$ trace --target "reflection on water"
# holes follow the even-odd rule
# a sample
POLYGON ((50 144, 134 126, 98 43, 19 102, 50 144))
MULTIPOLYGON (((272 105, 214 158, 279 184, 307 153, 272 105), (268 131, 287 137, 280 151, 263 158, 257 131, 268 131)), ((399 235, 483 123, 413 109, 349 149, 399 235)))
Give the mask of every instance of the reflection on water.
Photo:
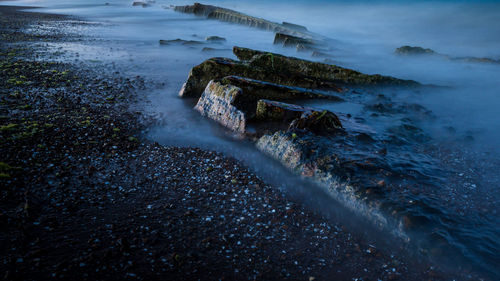
MULTIPOLYGON (((495 264, 500 260, 500 223, 498 212, 500 204, 499 164, 500 148, 498 142, 500 130, 497 114, 500 103, 500 65, 457 62, 436 58, 397 57, 393 53, 395 48, 405 45, 417 45, 455 56, 473 56, 500 59, 500 4, 491 2, 473 4, 449 2, 404 2, 288 1, 228 1, 205 1, 276 21, 287 21, 305 25, 312 31, 338 41, 332 47, 331 58, 341 65, 369 73, 377 73, 415 80, 428 84, 449 86, 445 88, 426 88, 416 91, 382 89, 344 93, 345 102, 329 104, 310 102, 305 105, 322 107, 339 113, 348 125, 367 134, 377 148, 389 151, 379 161, 393 172, 413 177, 386 195, 387 201, 398 202, 398 212, 409 218, 403 223, 414 224, 421 239, 422 252, 442 247, 451 248, 472 263, 485 265, 486 269, 498 274, 495 264), (435 245, 425 245, 429 240, 435 245)), ((194 145, 226 152, 237 157, 278 183, 290 177, 284 170, 269 163, 269 159, 255 152, 251 144, 239 145, 221 129, 190 110, 194 102, 178 99, 177 94, 191 67, 212 56, 234 57, 229 49, 235 45, 281 53, 313 60, 323 59, 273 45, 274 33, 204 19, 163 8, 171 4, 192 4, 186 1, 160 1, 148 8, 132 7, 130 1, 83 1, 21 1, 15 2, 49 7, 46 11, 83 16, 96 24, 73 27, 92 37, 94 41, 73 41, 62 44, 46 44, 48 52, 61 52, 65 59, 86 63, 102 63, 118 65, 130 75, 139 75, 166 83, 161 90, 150 93, 151 112, 160 116, 163 123, 151 132, 150 137, 162 143, 176 145, 194 145), (157 41, 177 39, 204 41, 207 36, 226 37, 226 42, 188 46, 182 45, 161 46, 157 41), (217 50, 202 51, 205 47, 217 50)), ((360 158, 374 152, 356 146, 360 158)), ((52 32, 42 25, 32 32, 52 32)), ((440 255, 434 252, 425 254, 440 255)))

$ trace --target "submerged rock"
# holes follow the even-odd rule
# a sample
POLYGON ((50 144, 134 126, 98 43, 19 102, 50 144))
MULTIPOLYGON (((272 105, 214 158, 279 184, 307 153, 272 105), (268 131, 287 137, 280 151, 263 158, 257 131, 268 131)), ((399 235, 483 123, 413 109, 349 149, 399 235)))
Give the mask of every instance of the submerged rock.
POLYGON ((201 45, 205 43, 201 41, 192 40, 174 39, 172 40, 159 40, 159 44, 162 45, 201 45))
POLYGON ((282 44, 284 48, 285 47, 296 47, 300 45, 309 47, 317 43, 318 42, 316 42, 312 40, 286 34, 280 33, 276 33, 275 36, 273 44, 282 44))
POLYGON ((425 49, 421 47, 415 46, 416 47, 410 46, 404 46, 397 48, 395 51, 396 54, 401 55, 436 55, 437 53, 431 49, 427 48, 428 49, 425 49))
POLYGON ((147 1, 148 2, 140 1, 134 1, 132 4, 132 6, 138 6, 147 7, 149 6, 151 2, 147 1))
POLYGON ((408 46, 403 46, 395 50, 395 53, 399 55, 416 55, 414 56, 423 55, 431 55, 445 59, 453 61, 469 62, 474 63, 482 63, 499 64, 500 60, 491 59, 491 58, 467 57, 453 57, 449 55, 438 53, 431 49, 414 46, 416 47, 408 46))
POLYGON ((206 37, 205 40, 209 42, 225 42, 226 40, 225 38, 217 36, 208 36, 210 37, 206 37))

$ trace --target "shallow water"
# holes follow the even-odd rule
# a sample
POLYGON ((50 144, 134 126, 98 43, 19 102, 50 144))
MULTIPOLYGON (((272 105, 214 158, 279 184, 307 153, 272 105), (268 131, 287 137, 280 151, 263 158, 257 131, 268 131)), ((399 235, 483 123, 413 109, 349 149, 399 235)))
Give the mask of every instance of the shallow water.
MULTIPOLYGON (((500 177, 498 173, 500 166, 500 124, 497 113, 500 103, 500 65, 456 62, 435 58, 398 57, 393 54, 395 48, 405 45, 417 45, 456 57, 469 56, 500 58, 500 4, 493 2, 469 3, 449 1, 441 2, 409 2, 381 1, 370 2, 318 1, 206 1, 207 4, 215 4, 275 21, 287 21, 305 25, 313 32, 335 40, 332 55, 337 64, 368 73, 378 73, 446 87, 407 91, 380 88, 377 92, 346 95, 345 102, 328 104, 312 102, 306 104, 328 109, 341 114, 352 114, 353 124, 363 129, 379 143, 385 143, 390 152, 383 160, 391 169, 413 177, 406 185, 413 188, 402 187, 386 197, 407 208, 402 211, 419 223, 416 243, 423 252, 437 256, 456 252, 476 268, 497 276, 500 247, 500 177), (419 138, 400 130, 401 126, 417 127, 419 138), (427 253, 442 243, 445 253, 427 253), (381 104, 393 106, 390 111, 376 106, 381 104)), ((44 11, 82 16, 97 23, 78 30, 96 38, 92 43, 73 42, 46 45, 48 52, 61 51, 66 59, 88 64, 99 63, 119 65, 131 75, 140 75, 166 82, 158 91, 149 93, 152 101, 150 112, 159 115, 164 122, 150 132, 151 139, 170 145, 193 145, 226 152, 244 161, 262 175, 289 186, 297 185, 287 172, 254 150, 250 144, 240 145, 223 130, 190 110, 194 102, 177 98, 177 93, 191 68, 209 57, 217 56, 234 57, 229 49, 235 45, 281 53, 315 60, 307 54, 273 45, 274 33, 236 25, 208 20, 164 9, 163 5, 193 3, 185 1, 158 1, 149 8, 131 7, 131 1, 89 1, 20 1, 14 2, 47 7, 44 11), (213 35, 228 38, 226 43, 197 46, 159 46, 158 39, 200 40, 213 35), (203 46, 221 49, 214 52, 201 52, 203 46)), ((43 26, 34 28, 32 32, 51 32, 43 26)), ((360 157, 371 152, 359 148, 360 157)))

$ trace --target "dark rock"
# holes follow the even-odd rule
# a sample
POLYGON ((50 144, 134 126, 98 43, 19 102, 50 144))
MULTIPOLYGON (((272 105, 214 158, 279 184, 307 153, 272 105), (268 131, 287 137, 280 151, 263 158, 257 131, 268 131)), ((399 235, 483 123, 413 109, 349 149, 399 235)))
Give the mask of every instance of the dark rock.
POLYGON ((200 45, 205 43, 201 41, 191 40, 175 39, 173 40, 159 40, 159 44, 162 45, 200 45))
POLYGON ((233 77, 226 77, 220 80, 213 80, 209 82, 198 102, 195 109, 205 116, 212 119, 235 132, 245 133, 248 121, 253 120, 261 122, 269 122, 278 121, 282 123, 286 122, 287 124, 294 119, 300 119, 298 128, 315 130, 319 131, 320 127, 325 131, 330 131, 334 128, 341 127, 340 122, 328 122, 332 118, 331 114, 322 111, 318 113, 313 109, 269 100, 281 100, 317 97, 322 98, 329 97, 309 91, 300 92, 300 89, 296 89, 279 85, 275 85, 265 82, 231 76, 233 77), (310 116, 316 117, 314 120, 310 116))
POLYGON ((335 131, 342 128, 341 122, 335 114, 326 110, 316 110, 312 108, 306 107, 274 101, 266 100, 259 100, 257 105, 256 116, 256 120, 275 121, 290 123, 288 122, 292 121, 289 128, 294 129, 307 130, 316 133, 334 132, 335 131))
POLYGON ((327 81, 331 83, 340 83, 352 85, 366 85, 417 86, 421 84, 411 80, 404 80, 378 74, 372 75, 365 74, 349 69, 338 66, 304 60, 292 57, 287 57, 282 55, 246 49, 247 48, 234 47, 233 51, 238 58, 244 60, 248 60, 250 65, 254 67, 269 68, 276 72, 300 75, 314 79, 318 79, 322 81, 327 81))
POLYGON ((202 52, 215 52, 230 51, 230 49, 224 49, 214 48, 208 47, 204 47, 202 50, 202 52))
POLYGON ((335 89, 340 91, 340 89, 330 82, 303 76, 298 73, 292 74, 275 71, 269 68, 263 68, 251 65, 246 62, 236 61, 224 58, 211 58, 199 65, 192 68, 187 79, 179 93, 179 96, 187 98, 196 98, 201 95, 209 81, 233 75, 277 84, 307 88, 317 88, 321 87, 335 89))
POLYGON ((175 6, 173 10, 180 12, 194 14, 198 16, 204 16, 210 19, 215 19, 221 21, 234 23, 271 31, 278 32, 307 37, 307 36, 311 36, 304 27, 288 23, 282 24, 244 14, 233 10, 215 6, 196 3, 194 5, 180 6, 175 6))
POLYGON ((436 55, 437 53, 431 49, 425 49, 421 47, 415 46, 404 46, 397 48, 395 51, 396 54, 401 55, 436 55))
POLYGON ((433 55, 437 57, 454 61, 473 63, 480 63, 499 64, 500 60, 497 60, 489 58, 467 57, 453 57, 449 55, 443 54, 438 53, 431 49, 426 49, 421 47, 415 46, 416 47, 408 46, 403 46, 395 50, 395 53, 399 55, 433 55))
POLYGON ((227 76, 222 79, 223 84, 232 84, 245 90, 245 92, 250 92, 258 99, 286 100, 309 99, 326 99, 338 101, 342 101, 343 99, 335 95, 323 93, 319 91, 305 88, 281 85, 273 83, 247 78, 235 76, 227 76))
POLYGON ((296 47, 299 45, 304 45, 304 46, 317 44, 312 40, 290 35, 281 33, 276 33, 275 35, 274 44, 281 44, 285 47, 296 47))
POLYGON ((226 40, 225 38, 217 36, 209 36, 208 38, 207 36, 205 40, 209 42, 225 42, 226 40))

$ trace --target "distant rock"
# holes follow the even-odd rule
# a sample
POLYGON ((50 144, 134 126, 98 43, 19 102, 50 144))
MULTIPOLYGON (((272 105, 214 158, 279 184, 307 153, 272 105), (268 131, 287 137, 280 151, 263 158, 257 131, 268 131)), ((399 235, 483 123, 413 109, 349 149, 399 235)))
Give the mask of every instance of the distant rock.
POLYGON ((404 46, 397 48, 395 51, 396 54, 401 55, 436 55, 437 53, 431 49, 427 48, 428 49, 425 49, 421 47, 415 46, 416 47, 410 46, 404 46))
MULTIPOLYGON (((142 6, 144 8, 150 6, 150 5, 155 3, 155 1, 154 0, 150 0, 148 1, 134 1, 132 4, 132 6, 142 6)), ((109 4, 108 2, 107 4, 109 4)))
POLYGON ((206 37, 205 40, 209 42, 225 42, 226 40, 225 38, 217 36, 208 36, 210 37, 206 37))
POLYGON ((173 40, 159 40, 159 44, 162 45, 201 45, 206 43, 202 41, 191 40, 175 39, 173 40))
POLYGON ((431 55, 452 61, 466 62, 475 63, 480 63, 499 64, 500 60, 497 60, 489 58, 467 57, 453 57, 449 55, 443 54, 438 53, 431 49, 414 46, 416 47, 408 46, 403 46, 395 50, 395 53, 399 55, 416 55, 414 56, 423 55, 431 55))

